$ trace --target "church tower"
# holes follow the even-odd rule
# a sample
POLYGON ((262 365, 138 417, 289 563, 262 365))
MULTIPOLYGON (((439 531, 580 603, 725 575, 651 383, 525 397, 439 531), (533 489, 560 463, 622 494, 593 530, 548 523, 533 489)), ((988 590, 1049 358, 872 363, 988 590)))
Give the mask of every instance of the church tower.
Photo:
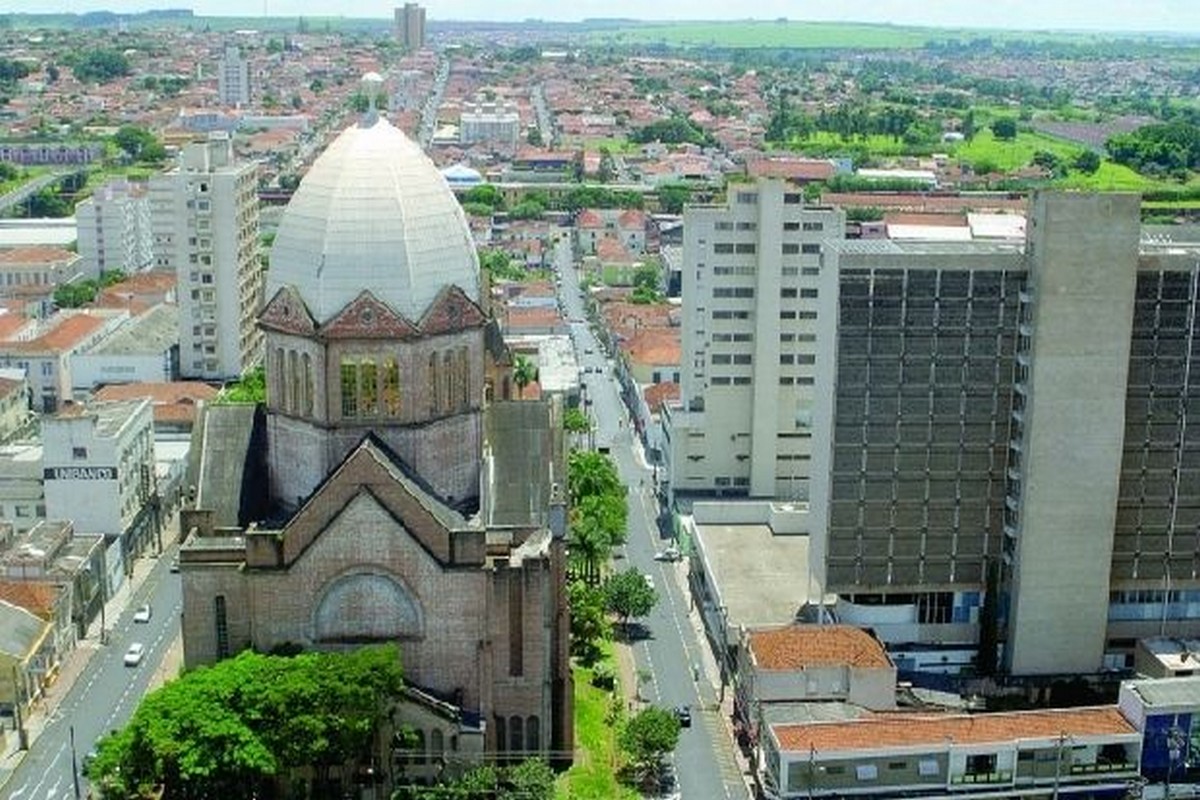
POLYGON ((368 432, 383 441, 448 505, 468 512, 478 506, 482 444, 486 343, 478 259, 465 216, 438 170, 420 148, 376 112, 383 81, 372 72, 363 81, 371 106, 359 123, 344 131, 313 164, 284 213, 271 254, 266 306, 259 320, 265 336, 270 489, 274 506, 295 509, 368 432))

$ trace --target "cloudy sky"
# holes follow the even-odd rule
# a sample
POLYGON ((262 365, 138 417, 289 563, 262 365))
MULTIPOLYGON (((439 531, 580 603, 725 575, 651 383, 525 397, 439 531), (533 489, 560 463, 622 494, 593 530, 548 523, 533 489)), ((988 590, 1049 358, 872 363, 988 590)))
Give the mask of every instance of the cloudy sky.
MULTIPOLYGON (((655 4, 639 0, 574 0, 570 2, 543 0, 428 0, 424 3, 429 19, 488 20, 520 20, 526 18, 574 20, 590 17, 621 17, 670 20, 677 19, 787 18, 798 20, 839 20, 974 28, 1071 29, 1200 33, 1200 0, 962 0, 834 0, 757 0, 741 3, 724 0, 659 0, 655 4)), ((273 16, 317 16, 388 17, 400 0, 190 0, 0 0, 0 12, 140 11, 152 8, 191 7, 197 15, 243 15, 267 13, 273 16)))

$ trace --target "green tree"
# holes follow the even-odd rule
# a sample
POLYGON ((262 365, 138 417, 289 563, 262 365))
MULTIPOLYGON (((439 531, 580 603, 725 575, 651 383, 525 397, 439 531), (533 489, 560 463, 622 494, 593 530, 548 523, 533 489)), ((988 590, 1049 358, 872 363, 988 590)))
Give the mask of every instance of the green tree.
POLYGON ((504 201, 499 189, 494 185, 485 183, 473 187, 466 192, 463 197, 464 202, 484 204, 489 206, 495 210, 503 210, 505 206, 504 201))
POLYGON ((576 406, 565 410, 563 417, 563 425, 564 429, 567 433, 579 435, 588 433, 592 430, 592 425, 585 412, 576 406))
POLYGON ((615 464, 609 455, 593 451, 574 451, 568 457, 568 488, 572 504, 578 504, 583 497, 595 495, 612 494, 624 495, 624 488, 620 481, 615 464))
POLYGON ((544 140, 539 126, 535 125, 532 125, 529 130, 526 137, 527 144, 534 147, 542 147, 544 144, 544 140))
POLYGON ((602 584, 607 612, 618 615, 623 626, 627 626, 630 619, 644 616, 652 610, 658 599, 657 591, 649 586, 644 575, 634 566, 622 572, 611 576, 602 584))
POLYGON ((1017 123, 1016 119, 1009 117, 1000 117, 992 121, 990 127, 996 139, 1004 141, 1010 141, 1016 138, 1017 134, 1017 123))
POLYGON ((1093 150, 1081 150, 1075 157, 1072 162, 1072 166, 1080 172, 1087 174, 1093 174, 1101 167, 1101 156, 1093 150))
POLYGON ((510 219, 517 220, 527 220, 540 219, 543 215, 545 211, 545 207, 541 204, 530 200, 525 200, 514 206, 508 213, 510 219))
POLYGON ((535 363, 530 359, 523 355, 519 354, 514 358, 513 376, 513 380, 517 387, 519 397, 523 397, 523 393, 526 387, 532 383, 536 382, 538 378, 538 371, 535 363))
POLYGON ((680 723, 673 713, 668 710, 651 705, 628 719, 618 734, 618 745, 629 760, 630 767, 636 777, 642 779, 655 773, 661 764, 663 757, 677 746, 680 733, 680 723))
POLYGON ((126 76, 131 73, 131 66, 125 55, 117 50, 101 48, 90 50, 78 55, 74 55, 69 59, 70 65, 76 78, 83 82, 107 83, 117 78, 126 76))
POLYGON ((681 214, 685 205, 691 200, 691 188, 684 184, 667 184, 658 189, 658 201, 660 210, 667 214, 681 214))
POLYGON ((152 162, 159 162, 166 158, 166 151, 162 144, 150 131, 135 125, 124 125, 119 128, 112 138, 113 143, 135 161, 152 162))
POLYGON ((577 658, 586 666, 594 665, 602 655, 600 644, 611 636, 611 630, 607 616, 604 593, 602 589, 583 580, 575 579, 568 584, 568 594, 570 613, 570 641, 571 655, 577 658))
POLYGON ((628 510, 625 494, 605 493, 596 495, 584 496, 572 509, 580 524, 594 524, 612 547, 623 545, 627 539, 626 529, 628 510))
POLYGON ((22 215, 29 218, 62 218, 70 216, 72 212, 72 206, 59 192, 50 187, 45 187, 25 198, 21 206, 22 215))
POLYGON ((237 404, 260 404, 266 402, 266 391, 265 370, 260 366, 249 370, 236 381, 230 383, 225 386, 218 398, 218 403, 237 404))

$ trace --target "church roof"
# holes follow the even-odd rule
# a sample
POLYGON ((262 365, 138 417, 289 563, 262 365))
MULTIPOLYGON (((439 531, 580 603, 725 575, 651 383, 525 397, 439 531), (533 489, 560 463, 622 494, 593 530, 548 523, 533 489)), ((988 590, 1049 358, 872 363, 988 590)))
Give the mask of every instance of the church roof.
POLYGON ((465 216, 440 172, 417 144, 383 118, 370 112, 362 121, 342 132, 316 161, 299 186, 284 213, 272 248, 267 293, 269 298, 285 285, 294 287, 319 325, 324 323, 354 300, 364 288, 410 321, 420 319, 443 287, 456 284, 475 304, 480 302, 478 257, 465 216))

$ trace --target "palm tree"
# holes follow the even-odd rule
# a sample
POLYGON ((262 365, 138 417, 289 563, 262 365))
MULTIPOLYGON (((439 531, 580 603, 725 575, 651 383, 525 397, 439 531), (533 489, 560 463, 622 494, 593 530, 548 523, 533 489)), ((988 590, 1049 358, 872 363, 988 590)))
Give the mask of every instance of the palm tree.
POLYGON ((513 373, 513 379, 518 389, 518 396, 523 398, 523 391, 529 384, 535 382, 538 378, 538 371, 536 366, 530 359, 523 355, 518 354, 515 358, 513 373))

